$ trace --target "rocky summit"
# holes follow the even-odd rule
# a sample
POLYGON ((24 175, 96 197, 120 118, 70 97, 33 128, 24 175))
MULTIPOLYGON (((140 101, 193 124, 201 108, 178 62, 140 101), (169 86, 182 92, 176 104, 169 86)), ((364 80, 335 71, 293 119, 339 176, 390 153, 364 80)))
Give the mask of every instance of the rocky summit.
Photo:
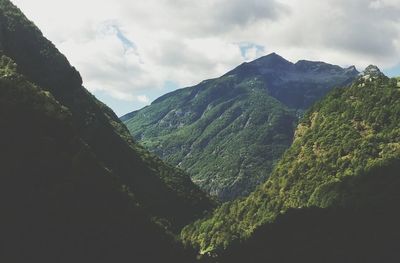
POLYGON ((369 65, 360 75, 363 79, 371 79, 371 78, 375 79, 379 77, 384 76, 384 75, 377 66, 373 65, 369 65))

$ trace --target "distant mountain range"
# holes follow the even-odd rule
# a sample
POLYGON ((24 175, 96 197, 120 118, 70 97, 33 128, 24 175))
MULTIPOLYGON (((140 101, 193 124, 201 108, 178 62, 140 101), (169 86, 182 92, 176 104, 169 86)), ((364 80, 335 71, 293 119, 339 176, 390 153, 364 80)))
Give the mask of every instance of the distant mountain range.
POLYGON ((295 127, 304 111, 333 88, 349 84, 359 73, 354 67, 344 68, 322 62, 300 61, 294 64, 273 53, 249 63, 243 64, 219 78, 204 81, 196 86, 178 90, 160 97, 147 107, 126 115, 121 118, 127 126, 134 138, 150 150, 171 164, 186 170, 191 176, 192 180, 204 190, 224 201, 247 195, 259 184, 267 179, 276 163, 291 144, 295 127))

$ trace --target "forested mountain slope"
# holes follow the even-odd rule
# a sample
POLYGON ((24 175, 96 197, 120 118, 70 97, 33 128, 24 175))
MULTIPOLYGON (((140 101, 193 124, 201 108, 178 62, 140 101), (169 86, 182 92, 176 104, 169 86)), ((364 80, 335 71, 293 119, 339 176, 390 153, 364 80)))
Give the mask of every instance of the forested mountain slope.
POLYGON ((294 130, 299 117, 310 105, 328 92, 331 88, 344 85, 352 81, 358 73, 354 66, 347 69, 321 62, 300 61, 294 64, 273 53, 254 61, 243 64, 219 78, 205 81, 196 86, 178 90, 160 97, 149 106, 143 109, 126 115, 121 118, 125 123, 134 137, 146 147, 170 163, 185 169, 202 189, 224 201, 247 195, 259 184, 268 177, 273 167, 292 142, 294 130))
POLYGON ((191 262, 193 258, 190 253, 184 251, 180 244, 153 222, 147 212, 127 186, 122 184, 118 177, 99 160, 93 150, 78 134, 74 126, 71 112, 57 101, 49 92, 41 89, 16 72, 17 64, 0 52, 0 125, 1 167, 0 184, 2 215, 0 221, 2 248, 0 260, 6 262, 122 262, 128 259, 141 262, 159 262, 165 260, 169 262, 191 262))
MULTIPOLYGON (((160 219, 172 229, 176 231, 189 222, 201 216, 203 212, 211 208, 213 204, 203 192, 191 182, 188 176, 181 171, 163 163, 161 160, 149 153, 133 141, 127 129, 110 109, 99 101, 82 87, 82 80, 78 72, 69 63, 50 41, 43 37, 42 33, 8 0, 0 0, 0 50, 17 64, 17 71, 25 76, 28 80, 51 94, 59 103, 70 111, 72 124, 78 135, 91 148, 97 159, 125 185, 132 191, 145 210, 151 215, 160 219)), ((24 121, 23 117, 20 121, 24 121)))
POLYGON ((400 198, 399 185, 400 139, 400 87, 397 79, 390 79, 383 75, 376 67, 370 66, 351 86, 333 90, 329 95, 310 109, 297 127, 294 142, 277 166, 269 179, 246 198, 227 203, 218 208, 208 219, 201 220, 185 228, 181 234, 185 242, 196 247, 203 253, 214 251, 228 247, 235 240, 243 240, 251 236, 255 229, 268 222, 274 222, 277 216, 292 208, 304 208, 308 207, 333 208, 372 209, 382 207, 392 207, 392 210, 384 213, 399 214, 398 203, 400 198))
MULTIPOLYGON (((234 263, 246 262, 250 260, 255 263, 267 262, 284 263, 300 262, 317 263, 321 262, 330 263, 348 262, 355 263, 372 263, 379 262, 386 263, 397 262, 400 258, 398 252, 400 248, 400 227, 398 223, 400 219, 400 214, 398 210, 398 200, 386 199, 379 203, 379 207, 345 208, 310 208, 289 210, 284 214, 277 217, 276 221, 264 225, 257 229, 251 237, 243 242, 237 242, 219 255, 217 259, 213 258, 203 258, 205 262, 234 263)), ((383 176, 391 182, 396 182, 396 187, 400 187, 397 174, 392 174, 387 177, 383 176)), ((383 178, 377 178, 374 182, 381 186, 379 182, 383 178)), ((400 168, 398 163, 397 167, 393 167, 392 173, 400 168)))

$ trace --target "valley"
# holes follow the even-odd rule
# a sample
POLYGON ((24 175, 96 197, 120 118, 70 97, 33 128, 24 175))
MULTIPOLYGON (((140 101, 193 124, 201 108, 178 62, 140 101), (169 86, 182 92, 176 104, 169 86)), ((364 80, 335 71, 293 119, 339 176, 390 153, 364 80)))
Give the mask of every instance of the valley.
POLYGON ((398 222, 400 218, 400 77, 389 77, 372 64, 360 72, 353 66, 343 67, 324 62, 303 60, 293 63, 274 52, 241 64, 219 77, 162 95, 147 106, 118 118, 114 111, 85 88, 81 74, 58 49, 10 0, 0 0, 0 188, 3 213, 0 220, 2 245, 1 262, 152 262, 201 263, 270 262, 281 263, 304 262, 372 262, 392 263, 399 261, 400 229, 398 222))

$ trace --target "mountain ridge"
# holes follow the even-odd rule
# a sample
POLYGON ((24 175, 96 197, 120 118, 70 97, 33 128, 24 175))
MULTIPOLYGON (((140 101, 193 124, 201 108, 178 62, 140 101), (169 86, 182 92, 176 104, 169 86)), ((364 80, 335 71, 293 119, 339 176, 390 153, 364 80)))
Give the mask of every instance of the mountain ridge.
POLYGON ((128 131, 112 110, 99 101, 82 86, 82 79, 79 73, 58 50, 50 41, 46 39, 37 27, 31 22, 10 2, 6 0, 1 0, 0 5, 1 10, 0 17, 1 44, 3 53, 13 59, 18 66, 18 71, 32 82, 36 84, 52 94, 57 100, 71 111, 74 126, 85 141, 96 153, 101 162, 120 177, 123 183, 130 187, 150 212, 159 217, 169 218, 178 229, 213 206, 212 202, 198 189, 182 171, 164 163, 157 157, 151 154, 133 140, 128 131), (181 213, 187 213, 184 217, 176 217, 181 213), (159 198, 162 194, 165 198, 159 198), (170 204, 166 203, 169 198, 170 204))
POLYGON ((136 140, 165 160, 188 171, 193 181, 199 184, 201 188, 224 201, 248 194, 259 183, 265 180, 276 162, 290 144, 293 136, 295 123, 304 110, 335 86, 347 84, 359 74, 353 67, 346 69, 325 63, 302 61, 295 64, 274 53, 237 67, 218 78, 203 81, 195 86, 177 90, 162 96, 154 101, 149 106, 121 117, 136 140))
POLYGON ((5 261, 20 262, 33 261, 50 262, 93 261, 100 262, 121 261, 127 258, 154 262, 165 259, 191 262, 191 258, 174 239, 153 221, 128 187, 120 182, 115 174, 101 163, 91 148, 78 134, 74 127, 71 112, 54 98, 51 93, 30 82, 16 71, 18 65, 0 52, 0 102, 1 132, 0 143, 3 153, 0 163, 2 168, 1 178, 1 203, 6 212, 1 219, 2 238, 8 242, 4 244, 0 259, 5 261))
POLYGON ((199 189, 184 172, 163 162, 134 141, 126 128, 111 109, 99 101, 82 86, 82 79, 79 73, 58 50, 24 14, 8 0, 0 0, 0 98, 1 132, 0 143, 3 153, 0 162, 3 170, 1 174, 2 202, 7 211, 2 219, 2 232, 8 243, 1 258, 18 262, 32 261, 55 262, 107 262, 129 258, 140 261, 157 262, 162 259, 174 261, 194 261, 191 252, 183 249, 176 236, 184 225, 200 217, 215 206, 215 202, 199 189))
POLYGON ((396 79, 391 79, 379 74, 375 79, 358 77, 351 86, 333 89, 326 97, 312 106, 305 115, 297 127, 295 138, 293 143, 276 166, 271 176, 247 197, 223 204, 220 208, 216 209, 213 215, 186 227, 182 232, 182 237, 186 243, 194 246, 204 253, 221 251, 230 246, 231 242, 240 242, 249 238, 257 228, 268 223, 273 223, 277 216, 283 214, 289 209, 302 209, 306 207, 364 209, 378 213, 380 207, 393 207, 388 213, 398 213, 395 203, 400 197, 396 189, 399 184, 397 168, 400 162, 398 113, 400 108, 400 95, 396 79), (201 232, 201 236, 196 233, 201 232))

